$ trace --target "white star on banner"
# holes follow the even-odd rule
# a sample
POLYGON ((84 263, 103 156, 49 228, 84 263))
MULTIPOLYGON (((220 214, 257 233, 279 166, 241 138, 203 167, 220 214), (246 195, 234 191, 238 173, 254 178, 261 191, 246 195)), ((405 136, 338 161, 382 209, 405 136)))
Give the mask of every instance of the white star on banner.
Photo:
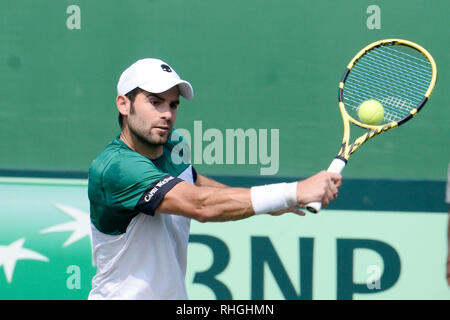
POLYGON ((72 231, 72 233, 62 246, 65 247, 87 236, 91 237, 90 236, 90 221, 89 214, 85 212, 75 208, 57 203, 53 205, 65 213, 71 216, 74 220, 69 222, 50 227, 43 230, 39 233, 48 233, 57 232, 72 231))
POLYGON ((23 245, 26 239, 24 237, 13 242, 7 246, 0 246, 0 266, 3 266, 6 277, 8 283, 11 283, 16 263, 19 260, 35 260, 48 262, 50 260, 48 258, 34 251, 27 249, 23 248, 23 245))

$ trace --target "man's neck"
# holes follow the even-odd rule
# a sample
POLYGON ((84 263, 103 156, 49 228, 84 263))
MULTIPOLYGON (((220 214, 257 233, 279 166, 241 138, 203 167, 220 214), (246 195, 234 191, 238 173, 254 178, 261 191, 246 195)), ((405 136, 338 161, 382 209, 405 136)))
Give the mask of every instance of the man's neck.
POLYGON ((148 158, 153 160, 158 158, 162 155, 163 151, 163 145, 156 145, 152 146, 143 142, 128 130, 124 128, 120 134, 120 138, 129 148, 142 155, 148 158))

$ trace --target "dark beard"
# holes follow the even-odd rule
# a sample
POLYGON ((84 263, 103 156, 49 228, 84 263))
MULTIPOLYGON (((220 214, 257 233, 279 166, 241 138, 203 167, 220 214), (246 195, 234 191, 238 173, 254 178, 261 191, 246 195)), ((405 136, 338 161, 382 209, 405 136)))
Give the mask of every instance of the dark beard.
POLYGON ((167 138, 165 141, 157 142, 150 140, 150 138, 147 138, 142 135, 134 130, 133 128, 129 126, 129 130, 138 141, 139 139, 139 142, 147 146, 152 147, 156 147, 162 145, 163 145, 167 142, 167 138))

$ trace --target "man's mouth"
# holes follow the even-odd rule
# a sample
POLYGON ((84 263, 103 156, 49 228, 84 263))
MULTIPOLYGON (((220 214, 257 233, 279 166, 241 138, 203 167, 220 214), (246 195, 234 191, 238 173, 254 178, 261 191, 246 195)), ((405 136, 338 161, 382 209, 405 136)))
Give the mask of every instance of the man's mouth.
POLYGON ((163 132, 169 131, 169 127, 167 126, 159 126, 155 127, 155 128, 161 131, 165 131, 163 132))

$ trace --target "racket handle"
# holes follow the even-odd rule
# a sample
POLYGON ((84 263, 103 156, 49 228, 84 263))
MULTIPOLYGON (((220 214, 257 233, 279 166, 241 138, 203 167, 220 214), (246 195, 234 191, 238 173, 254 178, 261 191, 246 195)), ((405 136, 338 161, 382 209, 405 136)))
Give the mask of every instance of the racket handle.
MULTIPOLYGON (((328 172, 341 173, 346 164, 346 161, 340 158, 334 158, 329 167, 327 170, 328 172)), ((322 206, 321 202, 312 202, 306 205, 306 209, 310 212, 315 214, 319 212, 320 211, 322 206)))
POLYGON ((321 206, 322 206, 321 202, 312 202, 306 205, 306 209, 310 212, 316 214, 321 210, 321 206))

